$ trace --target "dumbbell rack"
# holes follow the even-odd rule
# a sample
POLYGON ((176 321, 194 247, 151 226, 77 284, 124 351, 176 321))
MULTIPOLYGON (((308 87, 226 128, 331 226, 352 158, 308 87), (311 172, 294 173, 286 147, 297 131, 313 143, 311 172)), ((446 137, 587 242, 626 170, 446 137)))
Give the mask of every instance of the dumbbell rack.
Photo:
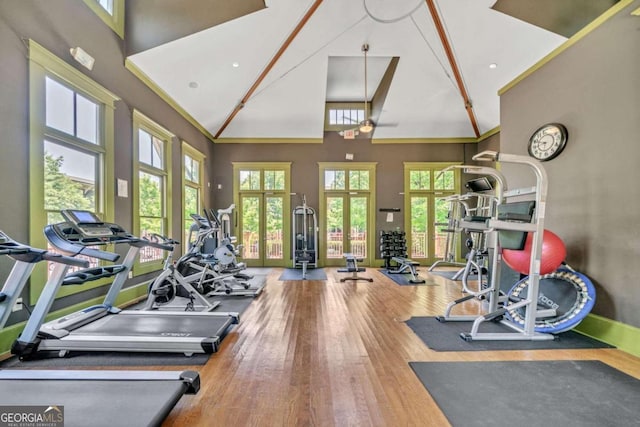
POLYGON ((388 231, 380 230, 380 249, 381 257, 384 261, 382 268, 389 269, 395 268, 391 264, 391 259, 394 257, 408 258, 407 250, 406 233, 400 230, 394 231, 388 231))

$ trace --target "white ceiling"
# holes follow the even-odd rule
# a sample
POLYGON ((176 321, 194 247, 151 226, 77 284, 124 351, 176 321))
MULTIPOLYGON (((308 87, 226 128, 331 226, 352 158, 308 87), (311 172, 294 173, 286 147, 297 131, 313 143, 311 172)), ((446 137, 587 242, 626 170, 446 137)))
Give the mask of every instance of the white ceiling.
MULTIPOLYGON (((370 99, 392 56, 400 59, 378 121, 394 125, 376 128, 374 139, 475 137, 472 127, 443 48, 424 0, 324 0, 245 105, 225 129, 220 138, 323 138, 325 102, 329 100, 362 101, 364 94, 364 70, 363 43, 369 43, 367 85, 370 99)), ((215 135, 312 4, 314 0, 266 0, 267 8, 129 57, 129 59, 205 128, 215 135), (192 82, 197 82, 197 88, 189 87, 192 82)), ((437 6, 475 112, 480 132, 485 133, 500 124, 498 90, 566 40, 566 38, 490 9, 495 0, 436 0, 437 6), (490 69, 490 63, 496 63, 498 68, 490 69)))

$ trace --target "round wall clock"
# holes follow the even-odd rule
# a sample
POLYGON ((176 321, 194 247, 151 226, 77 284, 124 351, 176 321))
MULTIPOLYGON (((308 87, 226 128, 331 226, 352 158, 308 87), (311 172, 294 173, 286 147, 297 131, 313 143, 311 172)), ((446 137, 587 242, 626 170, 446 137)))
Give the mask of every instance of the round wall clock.
POLYGON ((529 139, 528 147, 528 151, 531 156, 541 161, 547 161, 556 157, 562 152, 566 145, 568 138, 568 133, 566 128, 564 125, 557 123, 549 123, 537 129, 529 139))

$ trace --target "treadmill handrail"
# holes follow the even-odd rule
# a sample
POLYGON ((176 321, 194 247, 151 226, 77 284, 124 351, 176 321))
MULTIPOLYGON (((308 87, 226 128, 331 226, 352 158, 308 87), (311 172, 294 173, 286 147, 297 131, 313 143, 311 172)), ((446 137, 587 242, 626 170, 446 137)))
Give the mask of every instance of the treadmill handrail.
POLYGON ((76 258, 52 252, 46 251, 42 255, 42 259, 48 261, 64 264, 76 267, 85 268, 89 267, 90 263, 88 260, 84 259, 76 258))
POLYGON ((82 255, 112 262, 117 261, 120 257, 120 255, 115 253, 104 251, 86 246, 80 242, 74 243, 62 237, 59 233, 57 227, 64 223, 49 225, 45 226, 44 233, 48 241, 54 246, 60 250, 73 256, 82 255))
POLYGON ((0 244, 0 255, 6 255, 18 261, 29 263, 37 263, 43 261, 50 261, 65 264, 72 266, 84 268, 88 267, 91 264, 85 260, 71 257, 30 246, 16 241, 12 239, 4 233, 2 233, 5 238, 10 240, 0 244))

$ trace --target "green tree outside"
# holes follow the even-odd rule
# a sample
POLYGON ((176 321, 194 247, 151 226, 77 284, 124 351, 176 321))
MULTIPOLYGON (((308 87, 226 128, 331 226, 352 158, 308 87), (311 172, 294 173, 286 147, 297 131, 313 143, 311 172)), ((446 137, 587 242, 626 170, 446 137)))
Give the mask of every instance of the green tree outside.
POLYGON ((64 161, 64 156, 54 157, 49 153, 45 153, 44 176, 44 189, 45 209, 50 212, 49 217, 49 223, 62 220, 58 212, 63 209, 78 209, 95 211, 95 190, 94 185, 84 185, 61 172, 64 161))

